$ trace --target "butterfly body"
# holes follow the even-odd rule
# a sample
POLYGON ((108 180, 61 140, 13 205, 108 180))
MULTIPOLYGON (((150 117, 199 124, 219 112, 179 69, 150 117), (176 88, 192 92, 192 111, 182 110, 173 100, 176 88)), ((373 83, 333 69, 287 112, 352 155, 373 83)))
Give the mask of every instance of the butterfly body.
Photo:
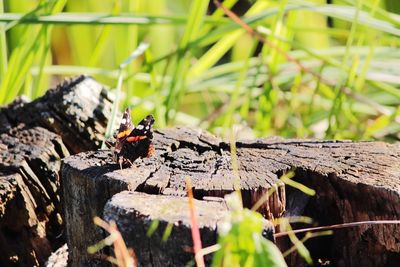
POLYGON ((123 115, 118 131, 116 135, 116 139, 115 144, 113 149, 114 153, 114 157, 116 161, 121 167, 124 166, 131 165, 135 160, 139 158, 143 158, 152 156, 154 149, 152 144, 153 134, 152 130, 152 126, 155 120, 153 116, 149 115, 145 118, 135 127, 134 127, 132 123, 129 109, 126 109, 123 115))

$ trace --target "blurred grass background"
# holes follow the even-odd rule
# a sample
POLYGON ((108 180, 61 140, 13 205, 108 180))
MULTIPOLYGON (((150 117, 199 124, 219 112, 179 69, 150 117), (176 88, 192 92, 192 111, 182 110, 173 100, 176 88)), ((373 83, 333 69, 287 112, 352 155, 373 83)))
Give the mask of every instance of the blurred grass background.
POLYGON ((0 0, 0 104, 5 105, 22 94, 34 99, 68 75, 89 74, 112 89, 117 86, 119 65, 143 42, 149 43, 149 48, 125 68, 120 109, 129 106, 133 108, 133 116, 135 123, 149 113, 155 114, 157 128, 179 124, 201 127, 223 136, 233 127, 240 138, 267 136, 333 138, 396 141, 400 140, 400 48, 400 0, 286 0, 282 1, 262 0, 224 0, 223 5, 234 12, 258 34, 252 34, 229 17, 211 1, 199 0, 153 0, 149 1, 137 0, 46 0, 0 0))

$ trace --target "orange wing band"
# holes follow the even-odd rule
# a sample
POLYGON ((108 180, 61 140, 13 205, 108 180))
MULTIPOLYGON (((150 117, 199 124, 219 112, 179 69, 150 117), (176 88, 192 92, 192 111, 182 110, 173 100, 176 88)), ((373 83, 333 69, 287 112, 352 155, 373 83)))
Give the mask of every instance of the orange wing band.
POLYGON ((132 137, 128 137, 127 140, 129 142, 133 142, 145 139, 146 138, 148 137, 144 136, 130 136, 132 137))
POLYGON ((117 134, 117 138, 119 139, 124 138, 130 134, 132 130, 133 129, 128 129, 124 131, 117 134))

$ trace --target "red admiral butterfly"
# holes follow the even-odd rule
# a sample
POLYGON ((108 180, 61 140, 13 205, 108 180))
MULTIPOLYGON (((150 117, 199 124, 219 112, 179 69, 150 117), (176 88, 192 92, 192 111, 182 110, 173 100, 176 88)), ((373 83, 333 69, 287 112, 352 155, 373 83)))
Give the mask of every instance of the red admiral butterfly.
POLYGON ((131 165, 136 159, 140 158, 151 157, 154 152, 154 148, 151 142, 153 137, 152 126, 155 120, 153 116, 149 115, 145 118, 135 127, 134 127, 132 123, 130 114, 130 110, 127 108, 124 113, 117 134, 115 135, 116 141, 113 149, 116 162, 119 163, 120 167, 130 164, 131 165))

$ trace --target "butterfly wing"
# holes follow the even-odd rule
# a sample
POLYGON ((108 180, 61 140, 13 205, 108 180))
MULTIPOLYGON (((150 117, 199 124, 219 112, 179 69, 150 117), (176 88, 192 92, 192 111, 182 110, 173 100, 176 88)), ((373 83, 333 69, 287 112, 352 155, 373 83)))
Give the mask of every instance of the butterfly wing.
POLYGON ((127 108, 124 112, 119 128, 117 134, 117 140, 121 140, 125 138, 130 134, 134 127, 134 126, 131 120, 131 117, 129 108, 127 108))
POLYGON ((132 123, 130 114, 130 110, 128 107, 124 112, 118 129, 119 130, 114 133, 113 138, 111 138, 107 140, 105 140, 105 145, 109 148, 115 153, 117 153, 121 150, 123 141, 130 133, 133 130, 134 126, 132 123))
POLYGON ((127 138, 128 143, 129 142, 134 142, 138 140, 141 140, 146 138, 151 139, 153 138, 152 127, 153 124, 155 120, 153 116, 149 115, 141 121, 130 133, 127 138))
POLYGON ((134 129, 130 131, 129 135, 123 140, 121 149, 118 155, 118 162, 121 164, 125 164, 128 162, 132 163, 135 160, 140 157, 142 158, 151 156, 154 150, 151 142, 153 137, 152 126, 155 121, 153 115, 149 115, 141 121, 134 129))

